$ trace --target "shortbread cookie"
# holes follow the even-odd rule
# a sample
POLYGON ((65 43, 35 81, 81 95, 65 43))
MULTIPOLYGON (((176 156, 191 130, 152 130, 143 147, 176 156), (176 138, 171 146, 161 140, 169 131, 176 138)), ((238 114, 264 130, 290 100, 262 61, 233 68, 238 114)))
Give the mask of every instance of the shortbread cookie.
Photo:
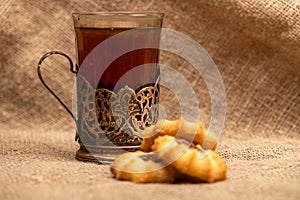
POLYGON ((204 149, 210 149, 215 150, 217 143, 217 136, 204 130, 201 122, 197 123, 192 123, 187 121, 182 118, 174 121, 164 120, 159 120, 156 124, 149 127, 144 130, 142 134, 144 138, 141 144, 141 150, 147 152, 151 152, 151 147, 154 143, 154 140, 159 136, 168 135, 173 136, 177 138, 182 138, 192 142, 196 144, 200 144, 204 149))
POLYGON ((192 142, 191 144, 185 140, 172 137, 173 136, 159 136, 155 141, 153 147, 152 145, 152 150, 157 152, 160 158, 162 158, 165 162, 170 163, 174 167, 180 172, 192 178, 199 179, 206 182, 212 182, 226 179, 226 173, 227 169, 225 161, 214 151, 209 150, 205 150, 199 145, 194 145, 192 142))
POLYGON ((156 182, 161 183, 165 182, 170 183, 174 182, 176 178, 175 169, 171 166, 167 164, 162 160, 156 154, 152 152, 148 153, 141 152, 140 150, 136 152, 130 152, 123 154, 114 161, 111 166, 111 172, 115 175, 116 179, 123 180, 127 180, 138 183, 154 183, 156 182))

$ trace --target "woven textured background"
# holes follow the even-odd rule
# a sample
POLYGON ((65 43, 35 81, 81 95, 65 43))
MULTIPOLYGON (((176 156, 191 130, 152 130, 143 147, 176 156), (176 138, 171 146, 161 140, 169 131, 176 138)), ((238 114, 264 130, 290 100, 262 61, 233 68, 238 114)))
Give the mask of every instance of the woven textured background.
MULTIPOLYGON (((130 199, 134 198, 147 199, 161 198, 172 199, 226 198, 231 199, 251 198, 262 199, 300 199, 300 190, 300 107, 300 2, 295 0, 208 0, 166 1, 150 0, 146 1, 116 0, 107 1, 93 0, 88 1, 48 0, 34 1, 2 0, 0 6, 0 168, 0 199, 51 199, 55 198, 68 199, 130 199), (79 162, 74 159, 74 154, 78 147, 74 140, 75 125, 71 118, 47 91, 43 88, 36 75, 36 66, 41 55, 50 50, 60 50, 75 58, 75 40, 71 13, 75 11, 125 11, 155 10, 165 13, 164 27, 174 29, 191 37, 202 45, 217 64, 225 85, 227 98, 227 114, 223 133, 220 142, 219 151, 228 164, 228 180, 213 184, 187 184, 165 185, 154 184, 140 185, 112 180, 108 166, 79 162)), ((204 120, 204 124, 208 125, 210 117, 210 100, 207 89, 203 81, 186 61, 177 56, 163 52, 161 56, 161 62, 167 64, 182 73, 192 84, 201 103, 201 113, 204 120)), ((47 80, 57 93, 70 107, 74 75, 68 72, 67 61, 58 57, 47 62, 43 70, 47 80)), ((178 117, 178 111, 174 110, 176 103, 166 90, 165 95, 161 96, 161 102, 165 107, 170 118, 178 117)))

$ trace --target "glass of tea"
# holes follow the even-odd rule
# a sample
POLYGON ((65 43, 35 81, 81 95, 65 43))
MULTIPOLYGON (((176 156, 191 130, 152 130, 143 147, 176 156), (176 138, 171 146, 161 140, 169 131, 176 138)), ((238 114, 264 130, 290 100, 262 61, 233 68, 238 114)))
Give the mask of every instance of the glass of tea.
POLYGON ((158 116, 159 84, 159 43, 163 17, 163 13, 151 12, 96 12, 92 13, 72 13, 76 38, 77 64, 73 65, 71 58, 62 52, 52 51, 43 55, 38 64, 37 70, 40 80, 51 93, 67 110, 75 120, 77 129, 76 138, 80 146, 75 156, 78 160, 102 163, 110 163, 119 155, 125 152, 138 150, 143 139, 141 133, 145 128, 156 123, 158 116), (71 72, 76 73, 76 91, 73 97, 73 109, 71 112, 66 106, 44 81, 41 72, 41 66, 45 58, 55 54, 63 56, 69 60, 71 72))

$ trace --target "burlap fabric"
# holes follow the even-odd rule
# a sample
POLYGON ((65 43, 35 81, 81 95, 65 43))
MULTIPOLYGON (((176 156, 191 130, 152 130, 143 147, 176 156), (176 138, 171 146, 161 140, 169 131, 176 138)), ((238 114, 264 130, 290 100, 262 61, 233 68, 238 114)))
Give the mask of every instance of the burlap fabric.
MULTIPOLYGON (((300 199, 300 139, 299 135, 300 129, 300 7, 298 0, 220 0, 156 1, 122 1, 118 0, 104 1, 70 1, 2 0, 0 6, 0 56, 1 60, 0 83, 0 199, 162 199, 300 199), (71 118, 40 84, 36 74, 36 65, 41 55, 49 50, 60 50, 75 58, 75 46, 71 12, 76 11, 120 11, 158 10, 165 13, 164 27, 171 28, 188 35, 201 44, 213 58, 218 67, 223 78, 227 94, 227 116, 218 151, 228 163, 228 180, 212 184, 148 184, 142 185, 118 181, 111 178, 108 166, 80 162, 73 159, 78 146, 74 140, 75 126, 71 118)), ((207 89, 201 77, 195 76, 195 70, 183 59, 164 52, 161 57, 161 61, 181 72, 192 83, 201 103, 201 113, 207 127, 210 117, 210 100, 207 89)), ((54 61, 48 61, 44 71, 47 80, 70 107, 74 77, 67 69, 65 60, 58 58, 54 61)), ((176 104, 172 96, 164 95, 161 99, 171 119, 178 117, 178 111, 172 110, 176 104)))

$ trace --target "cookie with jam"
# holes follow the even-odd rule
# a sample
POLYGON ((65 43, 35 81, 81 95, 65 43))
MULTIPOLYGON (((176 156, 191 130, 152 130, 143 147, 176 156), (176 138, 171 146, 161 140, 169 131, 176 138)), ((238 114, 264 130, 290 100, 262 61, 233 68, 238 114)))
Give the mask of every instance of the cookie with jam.
POLYGON ((115 178, 119 180, 126 180, 131 181, 137 183, 173 183, 176 179, 176 173, 174 168, 166 163, 165 161, 158 157, 156 153, 152 152, 149 153, 138 151, 134 152, 130 152, 123 154, 116 159, 111 165, 111 171, 115 178))
POLYGON ((161 159, 168 163, 171 163, 172 166, 181 173, 192 179, 201 181, 206 182, 213 182, 226 179, 227 166, 224 160, 218 155, 216 151, 208 150, 204 150, 201 145, 194 144, 187 141, 183 139, 179 139, 172 136, 164 135, 166 136, 160 136, 156 138, 152 146, 152 150, 156 152, 161 159))

